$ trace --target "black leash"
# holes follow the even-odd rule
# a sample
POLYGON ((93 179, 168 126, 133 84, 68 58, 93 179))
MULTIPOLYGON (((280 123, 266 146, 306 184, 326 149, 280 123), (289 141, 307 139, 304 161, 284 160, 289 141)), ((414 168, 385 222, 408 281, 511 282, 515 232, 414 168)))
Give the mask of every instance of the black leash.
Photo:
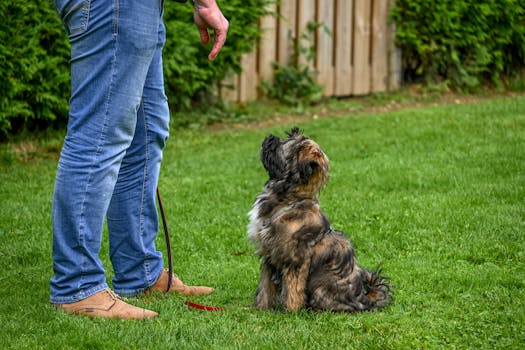
MULTIPOLYGON (((172 253, 170 241, 170 237, 168 229, 167 222, 160 194, 159 188, 157 186, 156 192, 160 210, 167 248, 168 270, 169 277, 168 278, 168 284, 166 292, 169 292, 172 282, 173 270, 172 257, 172 253)), ((174 0, 179 3, 184 3, 189 0, 174 0)))
POLYGON ((172 282, 173 270, 172 257, 172 253, 170 241, 170 237, 168 229, 167 222, 160 194, 159 188, 157 187, 156 193, 162 220, 166 243, 167 248, 168 270, 168 284, 166 292, 169 292, 172 282))
MULTIPOLYGON (((170 236, 168 231, 167 222, 160 194, 159 188, 157 187, 156 193, 162 220, 167 248, 168 270, 169 275, 168 280, 168 284, 166 292, 169 292, 171 287, 172 281, 173 271, 172 258, 172 254, 170 240, 170 236)), ((194 308, 206 311, 223 311, 224 309, 222 308, 204 305, 199 304, 186 301, 185 304, 193 308, 194 308)))

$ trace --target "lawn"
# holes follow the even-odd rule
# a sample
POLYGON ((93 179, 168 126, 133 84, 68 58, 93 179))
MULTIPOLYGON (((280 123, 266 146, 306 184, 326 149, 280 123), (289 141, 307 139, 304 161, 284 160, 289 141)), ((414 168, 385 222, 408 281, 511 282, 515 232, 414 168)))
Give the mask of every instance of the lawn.
MULTIPOLYGON (((267 178, 257 156, 262 139, 269 133, 284 134, 293 124, 238 130, 173 131, 167 146, 159 185, 169 221, 176 271, 186 282, 214 286, 217 292, 204 298, 167 297, 130 299, 131 303, 159 311, 159 319, 143 321, 97 320, 67 315, 48 306, 49 279, 52 275, 50 214, 56 159, 52 153, 23 162, 5 155, 0 158, 0 283, 0 348, 5 349, 317 349, 397 349, 401 348, 520 349, 525 345, 525 96, 514 96, 473 103, 409 108, 383 113, 346 113, 295 122, 324 148, 331 161, 331 179, 319 198, 334 227, 346 232, 354 243, 360 265, 373 268, 380 265, 395 287, 395 302, 380 312, 353 314, 313 313, 303 311, 293 314, 258 311, 250 308, 258 278, 258 261, 246 236, 247 212, 267 178), (186 300, 223 307, 224 312, 204 312, 184 306, 186 300)), ((100 253, 111 279, 106 238, 100 253)), ((165 251, 162 233, 156 242, 165 251)))

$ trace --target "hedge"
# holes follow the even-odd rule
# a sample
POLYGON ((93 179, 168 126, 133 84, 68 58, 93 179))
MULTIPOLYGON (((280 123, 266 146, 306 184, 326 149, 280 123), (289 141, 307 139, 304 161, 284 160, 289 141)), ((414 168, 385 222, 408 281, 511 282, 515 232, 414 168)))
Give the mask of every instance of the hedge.
MULTIPOLYGON (((23 129, 38 129, 53 126, 62 126, 66 124, 70 91, 68 59, 70 55, 66 34, 50 0, 31 1, 1 0, 0 5, 1 18, 0 25, 0 115, 0 140, 23 129)), ((250 51, 256 43, 260 33, 258 26, 259 19, 265 12, 265 5, 269 0, 229 0, 218 2, 223 12, 230 22, 227 44, 213 63, 208 62, 207 57, 211 46, 204 47, 201 43, 192 19, 193 9, 191 3, 179 4, 173 1, 166 1, 164 18, 167 29, 167 41, 164 52, 164 62, 166 89, 172 111, 191 107, 194 102, 198 100, 203 103, 212 97, 223 77, 233 71, 240 72, 239 58, 242 53, 250 51)))
POLYGON ((0 24, 0 136, 4 135, 11 130, 16 131, 22 127, 29 124, 33 127, 39 127, 58 122, 63 122, 67 114, 69 90, 69 73, 68 68, 69 48, 66 42, 63 29, 52 6, 50 1, 34 1, 23 2, 12 0, 1 0, 0 5, 0 13, 2 17, 0 24))
POLYGON ((501 77, 512 75, 524 68, 525 64, 525 0, 396 0, 391 16, 397 25, 396 41, 402 52, 405 80, 419 80, 430 84, 445 82, 453 87, 463 89, 472 89, 487 81, 501 86, 501 77))

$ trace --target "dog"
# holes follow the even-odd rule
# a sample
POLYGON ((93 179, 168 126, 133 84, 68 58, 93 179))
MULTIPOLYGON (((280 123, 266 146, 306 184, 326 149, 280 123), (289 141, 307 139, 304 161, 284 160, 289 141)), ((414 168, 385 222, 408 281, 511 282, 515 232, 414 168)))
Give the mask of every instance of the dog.
POLYGON ((279 308, 284 311, 294 312, 304 308, 315 311, 327 310, 337 312, 350 312, 379 309, 385 306, 392 298, 393 294, 387 279, 378 272, 360 268, 357 264, 353 246, 344 233, 333 229, 328 219, 319 206, 318 195, 329 179, 329 160, 317 143, 310 139, 296 127, 287 133, 287 138, 283 139, 270 135, 264 139, 260 154, 262 163, 269 177, 262 191, 257 197, 249 213, 248 237, 256 246, 256 254, 261 258, 260 279, 256 290, 254 304, 256 308, 264 310, 279 308))

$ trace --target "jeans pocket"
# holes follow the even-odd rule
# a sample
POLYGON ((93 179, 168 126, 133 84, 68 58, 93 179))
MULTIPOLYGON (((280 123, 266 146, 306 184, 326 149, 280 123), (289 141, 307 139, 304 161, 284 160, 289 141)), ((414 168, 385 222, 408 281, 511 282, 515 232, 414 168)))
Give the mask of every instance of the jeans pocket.
POLYGON ((91 0, 53 0, 56 9, 61 19, 65 26, 67 33, 70 38, 76 35, 84 33, 88 27, 90 10, 91 0))

